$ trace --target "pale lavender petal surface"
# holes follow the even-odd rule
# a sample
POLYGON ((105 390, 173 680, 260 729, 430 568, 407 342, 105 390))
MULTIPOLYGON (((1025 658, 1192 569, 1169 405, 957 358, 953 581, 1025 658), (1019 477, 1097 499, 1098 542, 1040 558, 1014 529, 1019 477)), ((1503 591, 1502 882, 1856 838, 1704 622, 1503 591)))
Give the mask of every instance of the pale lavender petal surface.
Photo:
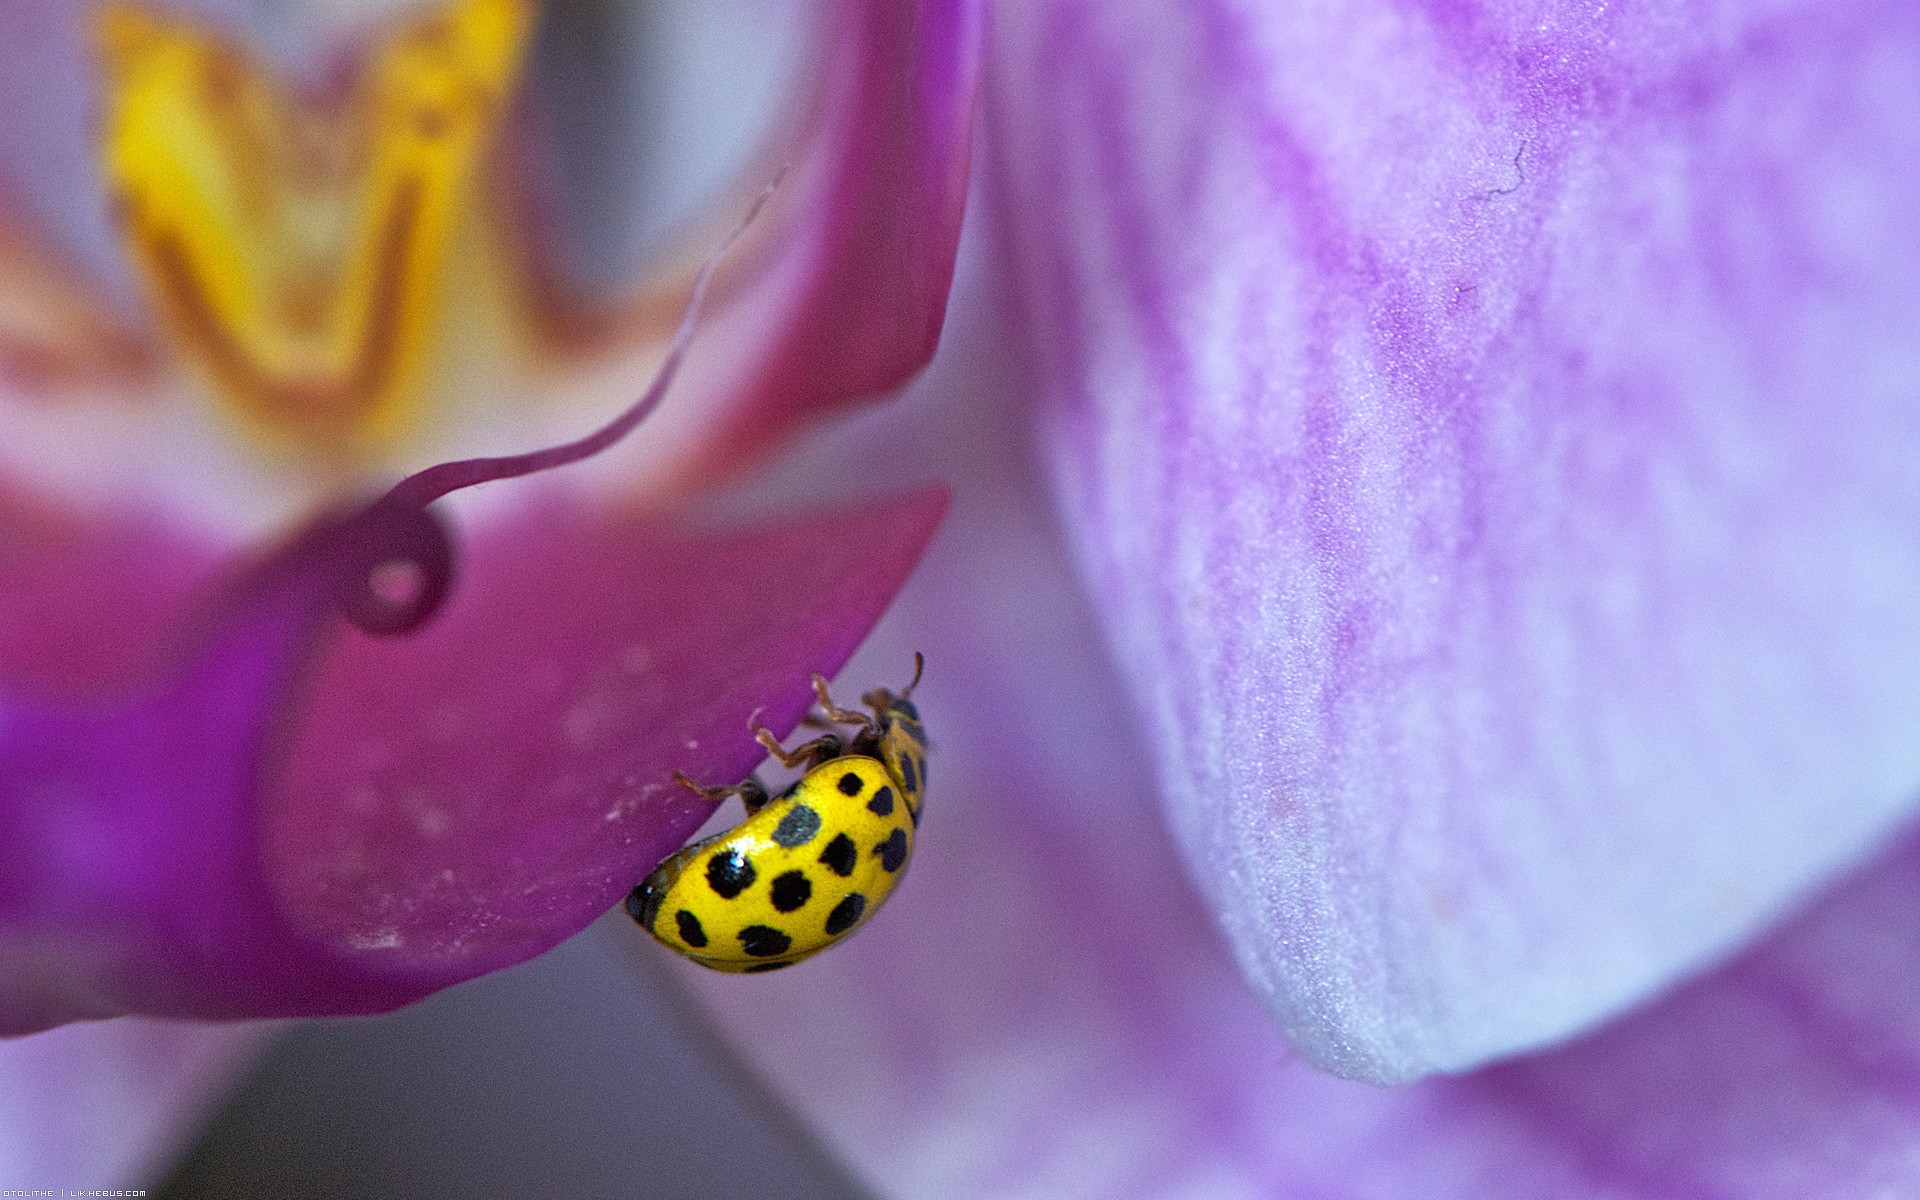
POLYGON ((79 1018, 127 1013, 219 1018, 382 1010, 543 951, 591 922, 705 819, 712 806, 671 783, 676 767, 702 779, 738 779, 759 755, 745 724, 753 710, 783 731, 805 711, 809 671, 834 669, 856 645, 915 563, 945 505, 938 491, 727 531, 684 532, 655 520, 585 512, 557 495, 519 507, 515 516, 476 523, 445 609, 413 635, 379 640, 340 629, 333 614, 338 595, 401 544, 367 515, 320 521, 236 580, 177 652, 88 697, 13 689, 0 695, 0 1034, 24 1033, 79 1018))
POLYGON ((1525 1200, 1559 1196, 1655 1200, 1847 1200, 1920 1191, 1920 901, 1920 841, 1909 834, 1888 856, 1731 964, 1569 1047, 1455 1078, 1385 1088, 1334 1078, 1301 1059, 1242 975, 1165 831, 1154 778, 1118 678, 1103 664, 1092 609, 1069 568, 1021 446, 1023 379, 1007 371, 1006 328, 982 327, 964 289, 941 357, 899 410, 875 413, 813 454, 814 484, 839 462, 892 449, 954 480, 954 516, 896 607, 840 677, 848 688, 892 679, 912 649, 929 656, 917 700, 933 740, 928 804, 909 873, 891 902, 845 946, 766 978, 715 977, 636 937, 634 952, 679 968, 714 1020, 777 1091, 881 1195, 905 1198, 1300 1198, 1304 1200, 1525 1200))
POLYGON ((96 279, 110 281, 124 303, 132 298, 131 282, 114 243, 109 205, 92 156, 96 77, 87 31, 87 7, 62 0, 23 0, 0 9, 0 109, 8 118, 0 127, 0 211, 53 243, 69 259, 83 264, 96 279))
POLYGON ((996 21, 993 161, 1036 358, 1049 467, 1107 635, 1142 712, 1179 846, 1249 977, 1309 1058, 1342 1074, 1388 1080, 1458 1069, 1574 1033, 1742 944, 1809 888, 1868 853, 1920 796, 1920 471, 1920 352, 1920 11, 1893 2, 1565 6, 1346 2, 1316 5, 1192 4, 1174 12, 1067 3, 1010 6, 996 21))
POLYGON ((134 1019, 78 1024, 20 1039, 0 1041, 0 1189, 52 1189, 95 1190, 151 1187, 189 1140, 229 1082, 273 1030, 267 1023, 219 1026, 134 1019))

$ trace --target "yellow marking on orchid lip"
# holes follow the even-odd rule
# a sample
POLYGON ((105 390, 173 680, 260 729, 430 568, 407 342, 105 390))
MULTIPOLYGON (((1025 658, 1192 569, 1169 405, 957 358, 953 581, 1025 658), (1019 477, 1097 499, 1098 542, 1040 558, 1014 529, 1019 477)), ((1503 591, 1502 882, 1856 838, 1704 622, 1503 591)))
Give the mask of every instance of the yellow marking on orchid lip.
POLYGON ((530 18, 528 0, 464 0, 397 29, 375 46, 343 96, 291 98, 244 50, 206 30, 114 0, 97 14, 96 35, 106 69, 102 162, 131 254, 170 330, 245 426, 288 448, 328 457, 356 455, 398 436, 416 408, 420 368, 439 312, 452 231, 486 141, 517 74, 530 18))

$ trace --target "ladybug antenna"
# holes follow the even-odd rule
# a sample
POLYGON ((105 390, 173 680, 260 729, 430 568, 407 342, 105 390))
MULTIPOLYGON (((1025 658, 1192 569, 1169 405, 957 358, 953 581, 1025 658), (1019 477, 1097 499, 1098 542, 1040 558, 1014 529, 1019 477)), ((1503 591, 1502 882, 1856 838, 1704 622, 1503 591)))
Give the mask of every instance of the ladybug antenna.
POLYGON ((914 655, 915 663, 915 669, 912 679, 900 694, 900 699, 904 700, 909 699, 920 681, 924 667, 924 655, 917 650, 914 655))

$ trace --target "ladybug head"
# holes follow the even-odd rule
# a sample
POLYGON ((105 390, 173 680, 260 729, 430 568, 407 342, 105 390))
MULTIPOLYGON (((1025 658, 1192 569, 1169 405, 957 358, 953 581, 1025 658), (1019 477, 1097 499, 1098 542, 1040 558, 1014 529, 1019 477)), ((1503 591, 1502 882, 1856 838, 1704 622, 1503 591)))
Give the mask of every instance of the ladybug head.
POLYGON ((865 694, 862 699, 883 721, 896 711, 909 718, 918 721, 919 715, 916 708, 911 702, 910 697, 920 681, 924 666, 924 656, 919 652, 915 652, 915 670, 912 678, 903 690, 896 694, 890 689, 882 687, 874 689, 865 694))

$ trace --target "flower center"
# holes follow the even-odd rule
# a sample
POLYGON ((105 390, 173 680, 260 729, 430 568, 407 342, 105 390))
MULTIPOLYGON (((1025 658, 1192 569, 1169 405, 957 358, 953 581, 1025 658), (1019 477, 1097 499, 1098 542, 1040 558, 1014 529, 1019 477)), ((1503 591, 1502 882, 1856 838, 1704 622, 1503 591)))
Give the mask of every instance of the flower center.
POLYGON ((334 97, 290 96, 245 50, 202 28, 116 0, 101 11, 96 28, 107 74, 101 157, 130 254, 173 339, 244 428, 292 451, 325 457, 358 456, 393 441, 418 413, 420 368, 439 311, 452 232, 487 138, 518 73, 529 17, 524 0, 466 0, 394 30, 369 50, 352 84, 334 97))

